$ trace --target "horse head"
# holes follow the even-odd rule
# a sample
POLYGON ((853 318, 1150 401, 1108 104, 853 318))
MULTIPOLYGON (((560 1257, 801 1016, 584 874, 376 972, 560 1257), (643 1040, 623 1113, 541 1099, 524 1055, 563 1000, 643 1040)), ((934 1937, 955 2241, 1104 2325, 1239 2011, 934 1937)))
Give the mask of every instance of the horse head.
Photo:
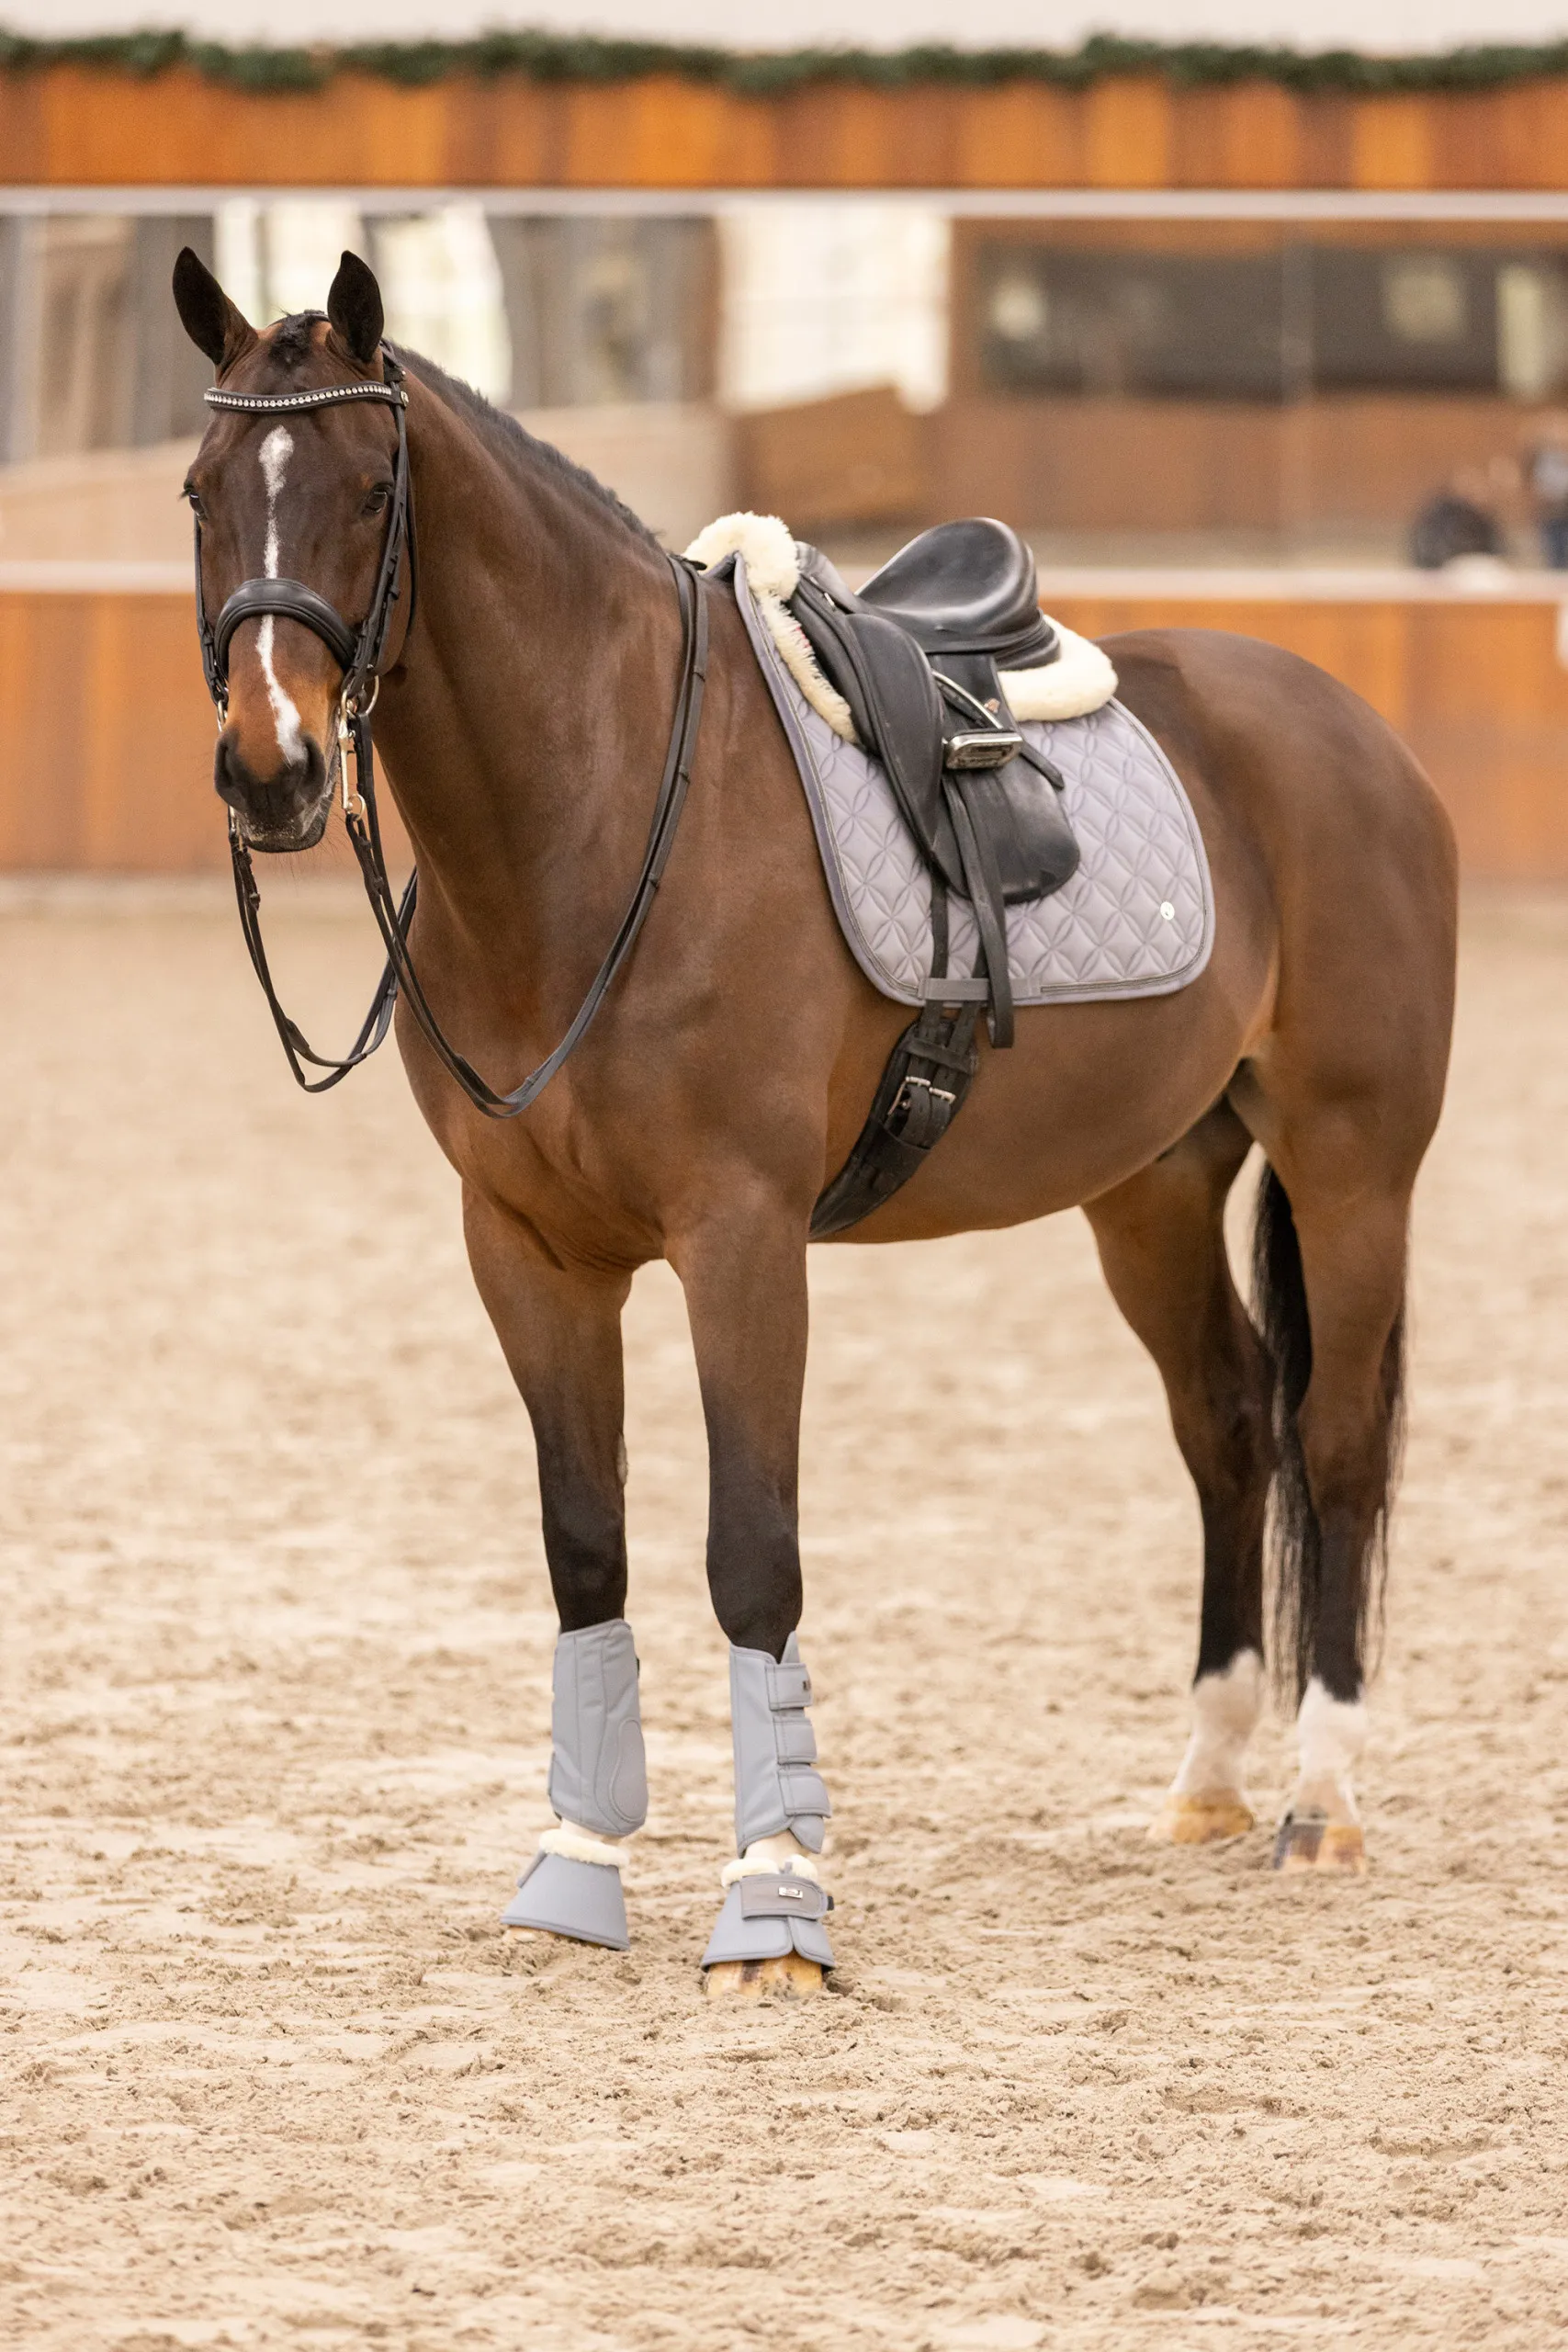
MULTIPOLYGON (((355 397, 351 388, 380 384, 383 306, 375 276, 364 262, 345 252, 329 294, 327 312, 288 317, 258 334, 188 247, 174 268, 174 298, 187 334, 216 367, 215 392, 237 405, 217 405, 184 487, 197 521, 200 595, 205 613, 217 615, 236 590, 271 582, 299 584, 323 601, 345 641, 358 636, 376 596, 395 494, 398 427, 385 398, 355 397), (309 396, 339 393, 318 405, 309 396)), ((285 612, 259 612, 241 617, 220 653, 222 686, 214 783, 253 846, 268 852, 307 849, 321 838, 330 811, 345 664, 317 628, 285 612)))

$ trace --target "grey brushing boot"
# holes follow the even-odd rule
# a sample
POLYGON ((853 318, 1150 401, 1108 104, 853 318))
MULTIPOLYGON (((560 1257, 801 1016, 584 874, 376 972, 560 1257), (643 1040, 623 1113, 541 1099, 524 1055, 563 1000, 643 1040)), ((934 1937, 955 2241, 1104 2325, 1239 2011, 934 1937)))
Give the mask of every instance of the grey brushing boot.
POLYGON ((749 1849, 786 1831, 811 1855, 820 1852, 830 1805, 824 1781, 815 1766, 818 1748, 806 1712, 813 1694, 794 1633, 777 1663, 765 1652, 732 1646, 729 1653, 737 1849, 744 1867, 733 1876, 703 1962, 705 1969, 722 1962, 783 1958, 791 1951, 827 1969, 835 1963, 823 1920, 833 1903, 824 1889, 795 1862, 750 1856, 749 1849))
POLYGON ((589 1858, 600 1839, 625 1838, 643 1826, 649 1802, 638 1702, 637 1663, 630 1627, 622 1618, 558 1637, 552 1677, 552 1755, 547 1793, 561 1826, 544 1834, 538 1853, 519 1880, 516 1893, 502 1917, 504 1926, 535 1928, 620 1951, 630 1948, 620 1870, 615 1860, 589 1858))

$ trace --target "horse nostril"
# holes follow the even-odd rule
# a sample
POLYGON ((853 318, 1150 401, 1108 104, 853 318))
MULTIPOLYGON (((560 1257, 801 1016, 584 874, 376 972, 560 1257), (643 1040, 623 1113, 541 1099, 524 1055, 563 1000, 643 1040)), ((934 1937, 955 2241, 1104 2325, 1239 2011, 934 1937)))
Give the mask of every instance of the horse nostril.
POLYGON ((268 831, 288 830, 311 812, 321 800, 326 775, 324 757, 318 742, 310 735, 305 738, 302 757, 279 761, 269 775, 260 775, 249 765, 236 729, 227 727, 218 739, 214 761, 214 782, 218 796, 253 825, 268 831))

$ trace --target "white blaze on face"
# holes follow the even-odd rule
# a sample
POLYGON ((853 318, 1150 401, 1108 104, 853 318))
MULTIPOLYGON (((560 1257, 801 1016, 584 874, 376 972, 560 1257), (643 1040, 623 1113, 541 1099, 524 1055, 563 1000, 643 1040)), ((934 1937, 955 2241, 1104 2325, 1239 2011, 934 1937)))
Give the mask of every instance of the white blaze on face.
POLYGON ((1344 1702, 1334 1699, 1317 1677, 1309 1681, 1298 1713, 1299 1771, 1290 1807, 1296 1815, 1314 1812, 1325 1815, 1330 1823, 1353 1824, 1359 1820, 1351 1778, 1365 1744, 1369 1719, 1362 1701, 1344 1702))
MULTIPOLYGON (((276 739, 281 757, 291 764, 304 761, 305 754, 301 720, 296 705, 280 685, 274 665, 275 620, 267 615, 260 625, 257 650, 274 716, 276 739)), ((267 518, 264 560, 265 577, 274 580, 279 576, 279 541, 276 507, 287 476, 287 468, 294 447, 292 435, 280 424, 265 435, 258 453, 267 495, 267 518)))
POLYGON ((1172 1789, 1173 1796, 1196 1798, 1208 1795, 1242 1795, 1246 1749, 1261 1714, 1264 1692, 1263 1661, 1257 1652, 1249 1649, 1237 1653, 1224 1672, 1201 1675, 1193 1688, 1194 1724, 1189 1746, 1172 1789))

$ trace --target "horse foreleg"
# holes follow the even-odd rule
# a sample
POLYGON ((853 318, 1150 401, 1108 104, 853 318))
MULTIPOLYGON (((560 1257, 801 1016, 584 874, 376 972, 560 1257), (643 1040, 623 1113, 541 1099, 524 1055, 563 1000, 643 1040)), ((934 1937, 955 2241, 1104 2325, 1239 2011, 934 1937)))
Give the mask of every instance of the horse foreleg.
POLYGON ((1244 1780, 1246 1750, 1262 1707, 1262 1553, 1271 1464, 1269 1366, 1232 1280, 1224 1237, 1224 1202, 1250 1147, 1250 1136, 1224 1102, 1157 1162, 1087 1209, 1107 1281, 1126 1319, 1154 1358, 1167 1389, 1175 1436, 1199 1494, 1203 1536, 1203 1581, 1191 1735, 1184 1758, 1149 1833, 1157 1841, 1197 1845, 1235 1837, 1255 1826, 1244 1780))
POLYGON ((630 1277, 562 1267, 539 1250, 526 1229, 472 1190, 465 1193, 465 1228, 475 1281, 532 1420, 536 1448, 545 1547, 560 1627, 552 1676, 552 1754, 547 1792, 557 1823, 546 1832, 502 1917, 503 1925, 625 1950, 627 1935, 621 1876, 626 1840, 647 1818, 647 1791, 635 1648, 626 1618, 626 1574, 624 1500, 623 1378, 620 1320, 630 1277))
POLYGON ((728 1640, 737 1854, 723 1872, 724 1901, 703 1962, 709 1997, 758 1997, 773 1984, 798 1994, 818 1991, 833 1959, 822 1918, 829 1906, 818 1863, 829 1805, 808 1715, 812 1687, 795 1638, 803 1603, 797 1526, 799 1421, 807 1349, 807 1308, 804 1230, 785 1209, 761 1197, 705 1226, 671 1252, 685 1290, 707 1430, 710 1479, 707 1571, 715 1613, 728 1640))

